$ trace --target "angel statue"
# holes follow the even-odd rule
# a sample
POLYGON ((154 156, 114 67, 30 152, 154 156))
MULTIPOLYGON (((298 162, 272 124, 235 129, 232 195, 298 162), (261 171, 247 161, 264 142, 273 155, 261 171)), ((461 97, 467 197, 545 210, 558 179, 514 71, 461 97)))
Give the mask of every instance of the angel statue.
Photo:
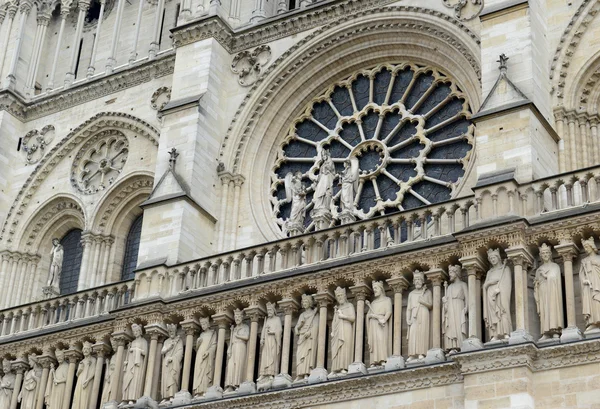
POLYGON ((354 214, 353 214, 356 209, 355 200, 356 193, 358 189, 359 175, 359 163, 358 158, 354 157, 344 160, 344 169, 340 177, 341 190, 340 197, 340 206, 342 211, 341 215, 343 223, 348 223, 355 220, 354 214))
POLYGON ((288 173, 285 178, 285 184, 286 198, 285 203, 291 203, 291 210, 290 215, 284 226, 286 232, 290 232, 290 237, 304 232, 304 222, 306 211, 306 190, 302 181, 302 173, 298 171, 294 174, 288 173))

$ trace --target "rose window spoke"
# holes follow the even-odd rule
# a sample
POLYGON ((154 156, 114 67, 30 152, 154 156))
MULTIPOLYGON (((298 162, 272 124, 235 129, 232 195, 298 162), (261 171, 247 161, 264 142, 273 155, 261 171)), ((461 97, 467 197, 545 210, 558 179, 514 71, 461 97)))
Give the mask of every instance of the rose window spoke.
POLYGON ((335 84, 313 99, 302 113, 292 124, 279 152, 272 174, 271 201, 276 222, 284 229, 291 212, 291 199, 286 190, 285 180, 295 174, 296 185, 303 188, 301 197, 306 204, 302 227, 295 226, 295 232, 311 230, 314 226, 311 216, 312 200, 326 152, 330 155, 329 170, 335 168, 332 185, 331 225, 341 223, 340 215, 345 211, 342 205, 343 196, 346 210, 353 196, 342 195, 342 177, 350 162, 358 167, 355 187, 352 193, 355 197, 351 220, 368 218, 451 199, 464 174, 473 146, 473 127, 470 120, 471 111, 466 97, 451 77, 437 69, 412 63, 394 64, 384 64, 371 69, 362 70, 335 84))

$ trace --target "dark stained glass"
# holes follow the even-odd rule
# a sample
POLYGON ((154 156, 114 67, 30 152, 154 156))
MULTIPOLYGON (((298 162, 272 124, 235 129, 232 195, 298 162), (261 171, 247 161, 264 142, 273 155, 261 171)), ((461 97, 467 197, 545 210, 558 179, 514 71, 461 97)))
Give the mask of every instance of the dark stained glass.
POLYGON ((358 110, 362 110, 363 107, 369 103, 370 79, 363 75, 359 75, 356 80, 352 84, 352 89, 356 104, 358 110))
POLYGON ((130 228, 127 237, 122 271, 121 276, 121 280, 129 280, 135 278, 135 270, 137 266, 139 248, 141 236, 141 233, 143 218, 142 214, 135 219, 130 228))
POLYGON ((411 68, 407 68, 398 72, 393 86, 391 95, 390 99, 390 103, 400 101, 404 94, 413 77, 414 73, 411 68))
POLYGON ((314 119, 315 119, 329 129, 334 130, 338 119, 338 118, 334 111, 327 102, 318 102, 313 107, 313 111, 312 115, 314 119))
POLYGON ((366 139, 373 139, 377 125, 379 121, 379 114, 371 109, 362 119, 362 124, 364 133, 366 139))
POLYGON ((410 92, 405 105, 408 109, 412 108, 417 101, 421 98, 430 87, 434 80, 432 76, 428 74, 420 74, 417 78, 410 92))
POLYGON ((381 105, 385 102, 385 98, 389 87, 389 83, 392 76, 390 71, 384 68, 384 69, 376 74, 374 78, 374 102, 379 105, 381 105))
POLYGON ((351 116, 354 112, 348 89, 346 87, 342 87, 336 86, 331 96, 331 100, 338 111, 342 116, 351 116))
POLYGON ((73 229, 68 232, 60 241, 64 251, 61 276, 60 279, 60 294, 68 294, 77 292, 79 275, 80 275, 81 264, 83 252, 83 248, 81 244, 81 235, 82 231, 79 229, 73 229))

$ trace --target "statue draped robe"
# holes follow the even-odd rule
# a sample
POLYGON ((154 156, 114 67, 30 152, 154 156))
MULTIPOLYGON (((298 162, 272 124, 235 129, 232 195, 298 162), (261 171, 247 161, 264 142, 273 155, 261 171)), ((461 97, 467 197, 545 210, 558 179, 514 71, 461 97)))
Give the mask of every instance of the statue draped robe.
POLYGON ((132 341, 129 347, 127 357, 127 363, 125 366, 123 378, 123 400, 128 401, 135 401, 142 396, 145 378, 145 371, 146 359, 148 351, 148 342, 142 337, 138 337, 132 341))
POLYGON ((202 332, 197 341, 197 348, 196 359, 194 369, 194 374, 193 389, 195 395, 202 395, 212 384, 214 369, 215 356, 217 345, 217 335, 215 330, 209 330, 202 332), (203 354, 207 354, 206 358, 203 354))
POLYGON ((391 354, 390 331, 389 321, 392 314, 392 303, 390 297, 383 297, 375 299, 370 305, 370 313, 386 317, 383 327, 376 317, 369 318, 367 324, 367 337, 370 354, 370 360, 371 364, 379 364, 385 362, 391 354))
POLYGON ((468 291, 468 286, 464 281, 457 280, 449 285, 446 293, 447 301, 443 307, 442 325, 444 336, 444 345, 446 349, 456 349, 461 347, 462 343, 467 337, 467 317, 464 311, 467 307, 468 291))
POLYGON ((8 373, 3 376, 0 380, 0 408, 9 408, 12 395, 14 391, 14 386, 16 375, 12 373, 8 373))
POLYGON ((237 387, 244 381, 247 356, 247 341, 249 337, 249 326, 243 323, 234 327, 231 334, 230 347, 231 354, 228 360, 225 382, 225 387, 237 387))
POLYGON ((483 313, 485 322, 491 338, 510 334, 512 330, 512 323, 510 313, 511 288, 512 284, 511 273, 510 269, 505 265, 499 265, 492 268, 488 271, 484 285, 489 282, 492 283, 487 289, 483 297, 484 309, 483 313))
POLYGON ((424 287, 411 291, 408 297, 407 310, 407 322, 410 323, 408 327, 408 356, 421 355, 426 355, 429 348, 430 322, 430 312, 429 308, 418 301, 420 300, 430 305, 432 304, 432 292, 424 287))
POLYGON ((174 338, 167 338, 164 343, 162 351, 164 352, 162 355, 162 398, 164 399, 174 397, 179 390, 180 377, 183 354, 183 342, 181 337, 177 336, 174 338), (171 358, 171 362, 167 362, 169 357, 171 358))
POLYGON ((587 325, 597 324, 600 323, 600 256, 594 254, 586 257, 581 261, 580 272, 579 271, 582 290, 582 299, 583 315, 586 317, 587 325), (591 285, 584 285, 583 280, 588 280, 591 285))
POLYGON ((27 372, 24 378, 23 383, 21 394, 21 409, 35 409, 36 407, 38 389, 42 371, 41 366, 37 365, 31 369, 27 372))
MULTIPOLYGON (((346 370, 353 361, 354 356, 354 327, 353 322, 339 318, 338 314, 334 313, 332 324, 332 337, 331 341, 332 353, 332 371, 337 371, 346 370)), ((338 310, 347 317, 355 319, 355 308, 349 301, 341 305, 338 305, 338 310)))
MULTIPOLYGON (((55 369, 51 370, 46 389, 47 409, 62 409, 64 395, 65 391, 68 369, 68 364, 65 360, 55 369)), ((1 404, 0 407, 4 407, 1 404)))
POLYGON ((111 360, 107 360, 105 373, 104 384, 102 394, 101 402, 105 403, 116 399, 111 396, 111 383, 115 373, 114 373, 116 362, 116 353, 114 353, 110 359, 111 360))
POLYGON ((93 379, 95 374, 96 358, 91 356, 88 356, 82 360, 79 364, 77 372, 77 381, 73 401, 72 409, 89 409, 93 386, 93 379))
POLYGON ((558 264, 552 262, 540 265, 536 272, 536 276, 534 286, 534 294, 540 318, 540 330, 542 334, 563 328, 563 309, 562 286, 561 272, 558 264))
POLYGON ((281 351, 282 334, 283 332, 281 320, 276 314, 274 317, 266 318, 262 329, 261 340, 264 340, 262 347, 259 369, 259 376, 276 376, 279 372, 279 367, 281 351), (269 330, 274 333, 269 334, 269 330))
POLYGON ((316 211, 329 211, 331 204, 333 188, 333 183, 335 172, 335 166, 332 160, 329 158, 323 162, 319 170, 319 175, 317 184, 314 191, 313 200, 314 205, 313 208, 316 211))
POLYGON ((316 359, 318 340, 318 328, 319 314, 316 308, 311 311, 306 310, 300 314, 295 330, 295 331, 298 336, 298 340, 296 360, 296 372, 297 376, 302 376, 309 375, 311 371, 316 365, 316 359))

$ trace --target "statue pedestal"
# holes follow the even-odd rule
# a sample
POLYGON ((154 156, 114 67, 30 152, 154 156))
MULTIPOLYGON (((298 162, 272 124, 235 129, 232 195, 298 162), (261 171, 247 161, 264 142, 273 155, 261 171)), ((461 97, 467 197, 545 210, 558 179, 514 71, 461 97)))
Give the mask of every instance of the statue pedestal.
POLYGON ((310 375, 308 379, 308 384, 314 384, 324 382, 328 380, 328 374, 326 369, 324 368, 314 368, 313 370, 312 368, 310 375))
POLYGON ((405 361, 403 357, 401 356, 393 356, 389 357, 385 364, 385 368, 384 366, 385 371, 391 371, 399 369, 405 368, 405 361))
POLYGON ((49 299, 54 298, 59 296, 60 294, 59 290, 56 287, 52 286, 44 286, 46 287, 42 287, 42 291, 44 299, 49 299))
POLYGON ((583 339, 583 335, 578 327, 568 327, 564 329, 563 330, 560 339, 560 343, 565 343, 577 341, 583 339))
POLYGON ((529 342, 533 342, 533 338, 531 334, 529 334, 526 330, 522 329, 518 329, 512 332, 511 332, 510 336, 508 340, 509 345, 513 345, 525 343, 529 342))
POLYGON ((271 389, 273 385, 274 377, 270 376, 267 376, 261 379, 260 377, 257 381, 256 386, 257 391, 267 391, 271 389))
POLYGON ((473 338, 468 338, 464 340, 461 346, 461 352, 468 352, 473 351, 480 350, 484 348, 484 346, 481 340, 476 337, 471 337, 473 338))
POLYGON ((119 403, 119 402, 112 400, 114 401, 109 401, 104 403, 101 407, 101 409, 118 409, 119 403))
POLYGON ((172 401, 172 403, 174 406, 191 404, 192 400, 192 395, 187 391, 181 391, 176 393, 172 401))
POLYGON ((433 349, 429 349, 425 358, 425 363, 428 364, 433 364, 437 363, 444 362, 446 361, 446 357, 444 351, 440 348, 431 348, 433 349))
POLYGON ((363 374, 367 374, 368 372, 366 367, 364 363, 362 362, 355 362, 351 364, 350 365, 348 369, 348 374, 356 374, 360 373, 363 374))
POLYGON ((159 409, 159 406, 157 402, 152 399, 152 398, 147 396, 143 396, 137 400, 135 404, 132 405, 132 408, 139 409, 159 409))
POLYGON ((278 374, 274 379, 272 384, 272 388, 274 389, 287 388, 291 386, 292 384, 292 379, 290 375, 286 374, 278 374))
POLYGON ((295 223, 287 221, 286 221, 284 225, 285 230, 289 236, 290 237, 292 237, 303 234, 305 229, 303 225, 299 223, 295 223))
POLYGON ((246 381, 241 384, 237 390, 237 394, 251 394, 256 392, 256 384, 250 381, 246 381))
POLYGON ((332 218, 331 212, 328 210, 312 210, 311 213, 311 217, 315 225, 315 230, 322 230, 328 228, 330 225, 332 218))
POLYGON ((205 399, 208 400, 217 399, 221 399, 223 396, 223 390, 220 386, 216 385, 212 385, 206 392, 204 396, 205 399))
POLYGON ((339 215, 339 217, 341 224, 348 224, 356 221, 356 217, 352 212, 345 210, 346 211, 342 211, 339 215))

